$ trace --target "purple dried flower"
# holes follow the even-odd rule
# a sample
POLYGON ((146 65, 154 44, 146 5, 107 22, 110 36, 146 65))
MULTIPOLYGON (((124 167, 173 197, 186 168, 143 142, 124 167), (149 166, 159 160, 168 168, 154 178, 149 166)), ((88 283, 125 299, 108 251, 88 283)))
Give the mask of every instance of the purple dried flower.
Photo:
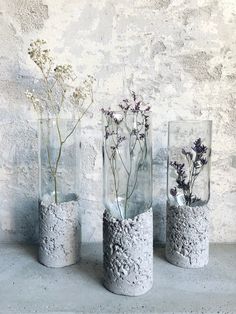
POLYGON ((207 164, 208 162, 206 158, 202 158, 200 159, 202 166, 203 166, 207 164))
POLYGON ((145 122, 144 127, 145 125, 145 130, 148 131, 150 125, 149 122, 149 116, 145 115, 144 116, 144 120, 145 122))
POLYGON ((119 136, 117 142, 117 148, 119 144, 123 142, 126 138, 125 136, 119 136))
POLYGON ((175 197, 177 194, 177 188, 175 187, 170 189, 170 194, 175 197))
POLYGON ((134 91, 132 91, 131 94, 132 96, 134 101, 136 101, 136 95, 134 91))
MULTIPOLYGON (((175 161, 173 163, 171 160, 170 165, 176 170, 177 176, 176 180, 177 188, 182 190, 185 198, 186 204, 190 205, 195 202, 201 200, 197 196, 192 194, 193 186, 196 179, 200 173, 202 169, 208 162, 206 157, 203 157, 206 153, 208 149, 202 142, 201 138, 198 138, 194 143, 192 150, 196 153, 194 154, 182 148, 182 153, 186 158, 188 162, 189 166, 189 172, 187 176, 184 168, 184 163, 179 163, 175 161), (187 177, 190 179, 186 182, 187 177)), ((173 195, 173 189, 175 192, 176 186, 170 190, 170 194, 173 195)))
POLYGON ((103 107, 101 110, 103 114, 109 117, 113 118, 114 113, 111 109, 110 111, 110 107, 108 110, 105 110, 103 107))
POLYGON ((203 154, 207 152, 207 148, 206 146, 202 144, 202 142, 201 138, 199 138, 194 142, 194 146, 191 148, 198 154, 203 154))
POLYGON ((131 135, 138 135, 138 129, 134 128, 133 130, 132 128, 131 135))
POLYGON ((141 140, 145 139, 145 134, 144 133, 140 133, 139 136, 140 141, 141 140))
POLYGON ((193 155, 191 152, 187 151, 184 149, 182 149, 182 154, 186 156, 187 158, 189 156, 192 161, 193 155))

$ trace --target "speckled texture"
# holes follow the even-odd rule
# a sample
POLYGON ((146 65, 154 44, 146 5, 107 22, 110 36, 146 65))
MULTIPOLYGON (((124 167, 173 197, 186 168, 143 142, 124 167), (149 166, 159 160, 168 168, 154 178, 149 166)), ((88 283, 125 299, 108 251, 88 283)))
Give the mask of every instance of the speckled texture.
POLYGON ((47 267, 62 267, 74 264, 79 261, 80 235, 80 223, 78 207, 78 202, 76 201, 64 202, 66 203, 57 204, 53 203, 48 206, 41 202, 39 217, 39 261, 47 267))
POLYGON ((31 39, 46 38, 54 55, 59 56, 60 62, 71 62, 80 78, 87 74, 94 74, 97 79, 94 90, 95 102, 93 110, 82 123, 82 137, 80 202, 80 209, 83 216, 83 227, 82 238, 86 243, 102 239, 102 222, 103 208, 102 195, 101 116, 100 107, 114 106, 126 92, 127 86, 143 94, 145 100, 153 106, 153 129, 154 184, 153 195, 154 229, 155 241, 165 243, 167 121, 177 119, 213 119, 213 128, 210 215, 210 240, 217 242, 236 242, 236 127, 236 96, 235 92, 236 72, 235 66, 236 40, 232 34, 236 34, 236 2, 232 0, 140 0, 133 1, 121 0, 50 0, 0 0, 0 91, 0 241, 7 242, 21 241, 36 242, 38 238, 37 225, 37 131, 36 116, 23 94, 26 89, 36 89, 40 75, 27 55, 27 48, 31 39))
POLYGON ((113 293, 132 296, 142 295, 151 289, 153 282, 153 216, 152 209, 149 210, 132 218, 121 220, 113 217, 105 209, 103 220, 103 240, 104 286, 113 293))
POLYGON ((209 227, 209 210, 207 206, 198 206, 194 207, 186 206, 167 206, 167 215, 166 238, 166 257, 169 262, 177 266, 185 268, 199 268, 207 265, 209 257, 209 239, 208 235, 209 227))

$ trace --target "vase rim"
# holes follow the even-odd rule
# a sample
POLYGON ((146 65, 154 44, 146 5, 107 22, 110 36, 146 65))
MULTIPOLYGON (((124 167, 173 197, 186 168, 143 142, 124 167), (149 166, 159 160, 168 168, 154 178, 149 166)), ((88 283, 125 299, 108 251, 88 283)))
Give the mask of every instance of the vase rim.
MULTIPOLYGON (((126 114, 128 115, 132 115, 134 113, 141 112, 147 114, 152 113, 152 110, 144 111, 146 110, 132 110, 134 111, 128 110, 126 114)), ((111 110, 111 112, 113 112, 115 114, 122 114, 125 112, 121 110, 111 110)), ((102 111, 102 115, 105 115, 104 111, 103 113, 102 111)))
MULTIPOLYGON (((74 117, 69 118, 65 118, 61 117, 57 119, 60 121, 68 121, 77 120, 77 119, 76 117, 72 118, 74 117)), ((51 118, 39 118, 36 120, 41 121, 46 121, 55 120, 58 118, 54 117, 49 117, 51 118)))
POLYGON ((213 120, 208 119, 200 120, 193 120, 189 119, 191 120, 174 120, 168 121, 168 124, 175 123, 198 123, 203 122, 212 123, 213 120))

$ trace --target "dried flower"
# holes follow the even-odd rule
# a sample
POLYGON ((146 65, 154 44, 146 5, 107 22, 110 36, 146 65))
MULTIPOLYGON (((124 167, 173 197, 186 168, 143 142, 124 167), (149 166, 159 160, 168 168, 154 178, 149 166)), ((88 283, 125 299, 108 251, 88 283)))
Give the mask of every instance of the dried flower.
POLYGON ((188 175, 186 174, 185 165, 184 163, 179 163, 175 161, 171 161, 170 164, 175 170, 177 175, 176 182, 178 187, 171 188, 169 193, 173 196, 176 196, 179 189, 183 191, 185 199, 187 205, 190 205, 200 200, 196 195, 193 195, 193 189, 195 181, 199 175, 203 168, 208 162, 206 157, 202 157, 207 153, 208 148, 202 144, 201 138, 198 138, 194 143, 192 150, 194 152, 187 151, 184 149, 182 149, 182 154, 184 155, 188 162, 189 167, 188 171, 188 175))
POLYGON ((201 155, 207 152, 207 148, 206 146, 202 144, 202 142, 201 138, 199 138, 194 142, 194 146, 192 148, 197 154, 201 154, 201 155))
POLYGON ((140 133, 139 135, 139 139, 142 140, 146 139, 145 138, 145 134, 144 133, 140 133))
POLYGON ((170 189, 170 194, 175 197, 177 194, 177 188, 175 187, 170 189))
POLYGON ((119 113, 115 113, 114 115, 113 113, 113 118, 115 123, 118 124, 120 124, 122 122, 123 118, 121 114, 119 113))
POLYGON ((50 50, 48 49, 44 49, 44 45, 46 45, 46 41, 44 40, 37 39, 37 40, 30 43, 30 47, 28 49, 28 53, 30 56, 30 57, 35 63, 38 66, 42 69, 44 66, 52 62, 52 59, 49 54, 50 52, 50 50))
MULTIPOLYGON (((68 139, 75 131, 80 121, 93 103, 93 94, 92 87, 94 80, 93 76, 88 76, 82 83, 81 85, 73 90, 72 83, 74 82, 75 78, 71 64, 57 65, 53 66, 53 60, 50 54, 50 50, 45 47, 47 41, 38 39, 31 43, 29 48, 28 53, 33 62, 38 66, 42 75, 43 88, 42 91, 42 97, 38 97, 32 92, 26 91, 25 93, 26 97, 30 100, 34 108, 40 115, 46 112, 48 120, 51 115, 57 120, 56 128, 56 132, 58 132, 59 144, 59 149, 55 164, 53 165, 50 152, 48 155, 48 160, 50 171, 54 184, 55 203, 57 203, 57 177, 59 164, 62 152, 62 148, 68 139), (68 134, 63 134, 60 128, 60 116, 61 112, 66 112, 72 110, 76 117, 75 120, 74 125, 68 134)), ((51 146, 46 148, 50 150, 51 146)))
POLYGON ((41 112, 43 111, 43 108, 39 99, 39 98, 36 97, 33 92, 31 92, 27 90, 25 93, 26 97, 30 100, 35 110, 40 113, 41 112))
POLYGON ((150 111, 151 107, 143 102, 142 98, 138 97, 133 90, 131 93, 131 100, 127 99, 124 99, 119 105, 119 106, 122 110, 124 113, 129 111, 134 113, 137 112, 146 112, 150 111))
POLYGON ((191 152, 187 151, 184 150, 186 149, 182 149, 182 154, 186 156, 187 157, 189 157, 192 161, 193 155, 191 152))
POLYGON ((73 73, 72 66, 69 64, 66 64, 62 65, 57 65, 54 69, 55 77, 59 80, 66 81, 64 80, 74 79, 74 75, 73 73))
POLYGON ((147 106, 133 91, 130 99, 124 99, 119 105, 121 110, 117 113, 109 108, 108 110, 102 109, 105 123, 104 146, 105 155, 109 162, 114 184, 113 188, 117 200, 119 199, 119 195, 122 195, 123 205, 117 202, 116 206, 122 219, 127 217, 127 211, 129 207, 129 203, 137 185, 139 172, 145 163, 148 155, 147 142, 148 133, 150 126, 148 110, 149 111, 151 106, 147 106), (121 187, 120 183, 119 173, 126 175, 126 186, 121 187), (125 145, 124 149, 127 150, 125 159, 122 155, 121 144, 124 143, 125 145), (132 165, 135 161, 137 165, 132 165), (125 194, 122 190, 126 190, 125 194), (134 158, 135 155, 138 158, 134 158))

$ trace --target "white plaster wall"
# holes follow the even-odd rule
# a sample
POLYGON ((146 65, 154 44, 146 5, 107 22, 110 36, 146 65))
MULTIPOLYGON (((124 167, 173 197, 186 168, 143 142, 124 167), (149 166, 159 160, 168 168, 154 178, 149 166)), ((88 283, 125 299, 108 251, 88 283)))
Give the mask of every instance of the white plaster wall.
POLYGON ((62 0, 0 0, 0 241, 37 241, 37 127, 36 116, 25 99, 24 91, 35 86, 39 74, 26 53, 31 39, 41 38, 46 39, 53 53, 59 58, 60 62, 71 62, 79 76, 90 74, 96 75, 95 97, 96 103, 93 111, 82 124, 81 178, 83 183, 80 189, 81 207, 83 214, 83 241, 102 240, 102 172, 100 108, 106 106, 114 106, 126 92, 127 85, 141 94, 153 107, 153 130, 155 239, 160 242, 164 242, 165 232, 165 204, 167 121, 175 119, 213 119, 213 131, 212 181, 210 206, 211 210, 211 240, 217 242, 236 242, 236 36, 236 2, 232 0, 62 0))

